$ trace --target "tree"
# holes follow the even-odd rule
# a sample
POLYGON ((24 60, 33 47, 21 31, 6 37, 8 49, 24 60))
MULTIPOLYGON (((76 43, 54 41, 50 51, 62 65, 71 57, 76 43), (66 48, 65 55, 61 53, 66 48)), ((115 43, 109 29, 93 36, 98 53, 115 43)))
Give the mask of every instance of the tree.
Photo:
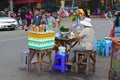
POLYGON ((7 4, 8 0, 0 0, 0 10, 3 10, 6 6, 6 2, 7 4))

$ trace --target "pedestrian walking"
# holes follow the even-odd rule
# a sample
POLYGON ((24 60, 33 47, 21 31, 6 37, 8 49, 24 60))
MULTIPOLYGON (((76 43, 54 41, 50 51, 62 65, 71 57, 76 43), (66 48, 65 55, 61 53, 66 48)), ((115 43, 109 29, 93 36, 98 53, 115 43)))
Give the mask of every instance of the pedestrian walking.
POLYGON ((15 20, 16 18, 16 14, 13 12, 11 12, 10 17, 14 18, 15 20))
POLYGON ((28 29, 28 28, 31 24, 31 20, 33 16, 32 12, 29 10, 28 10, 25 15, 26 20, 27 24, 27 28, 24 30, 27 31, 28 29))
POLYGON ((120 38, 120 11, 114 21, 114 25, 115 29, 114 27, 114 33, 115 35, 113 36, 118 37, 120 38))
POLYGON ((116 17, 113 22, 113 27, 110 32, 110 37, 120 37, 120 13, 119 11, 116 17), (117 35, 116 36, 116 34, 117 34, 117 35))
POLYGON ((22 25, 22 21, 20 16, 21 14, 21 10, 23 9, 19 8, 18 11, 17 16, 16 14, 17 18, 18 24, 20 27, 22 25))
POLYGON ((22 30, 24 30, 24 26, 26 25, 26 20, 25 16, 26 12, 26 8, 22 8, 22 10, 20 14, 20 16, 22 20, 22 30))

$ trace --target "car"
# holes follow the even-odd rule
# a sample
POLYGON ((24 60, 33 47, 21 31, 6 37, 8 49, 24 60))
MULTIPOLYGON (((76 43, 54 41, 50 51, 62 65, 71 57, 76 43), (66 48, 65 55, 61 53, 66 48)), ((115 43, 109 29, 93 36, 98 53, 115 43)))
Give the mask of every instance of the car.
POLYGON ((0 29, 4 29, 11 30, 12 29, 13 30, 17 28, 18 28, 18 24, 17 20, 11 17, 0 17, 0 29))
POLYGON ((8 29, 6 30, 14 29, 18 28, 18 23, 16 19, 9 17, 0 17, 0 29, 8 29))

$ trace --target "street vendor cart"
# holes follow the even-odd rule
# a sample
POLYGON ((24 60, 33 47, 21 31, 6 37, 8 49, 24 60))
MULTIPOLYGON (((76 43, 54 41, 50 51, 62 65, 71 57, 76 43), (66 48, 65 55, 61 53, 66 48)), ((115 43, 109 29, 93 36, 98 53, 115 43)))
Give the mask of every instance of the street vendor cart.
POLYGON ((40 32, 30 31, 28 34, 28 46, 30 51, 28 63, 28 71, 31 71, 31 62, 35 54, 38 55, 38 74, 41 74, 42 70, 42 64, 45 63, 49 64, 49 70, 51 70, 52 66, 52 52, 50 51, 52 51, 54 47, 55 37, 55 32, 53 31, 40 32), (44 60, 47 55, 49 58, 49 59, 46 63, 44 60))
POLYGON ((112 38, 112 49, 111 60, 109 74, 109 80, 120 80, 120 38, 112 38))

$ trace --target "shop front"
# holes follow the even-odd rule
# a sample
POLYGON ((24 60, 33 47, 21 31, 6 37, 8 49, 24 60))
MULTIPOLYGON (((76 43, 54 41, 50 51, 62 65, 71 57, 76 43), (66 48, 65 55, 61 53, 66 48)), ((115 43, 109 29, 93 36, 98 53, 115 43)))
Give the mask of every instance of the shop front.
MULTIPOLYGON (((38 8, 42 8, 40 7, 48 1, 46 0, 14 0, 13 3, 15 7, 16 8, 25 7, 32 9, 38 8)), ((15 10, 17 9, 13 9, 15 10)))

